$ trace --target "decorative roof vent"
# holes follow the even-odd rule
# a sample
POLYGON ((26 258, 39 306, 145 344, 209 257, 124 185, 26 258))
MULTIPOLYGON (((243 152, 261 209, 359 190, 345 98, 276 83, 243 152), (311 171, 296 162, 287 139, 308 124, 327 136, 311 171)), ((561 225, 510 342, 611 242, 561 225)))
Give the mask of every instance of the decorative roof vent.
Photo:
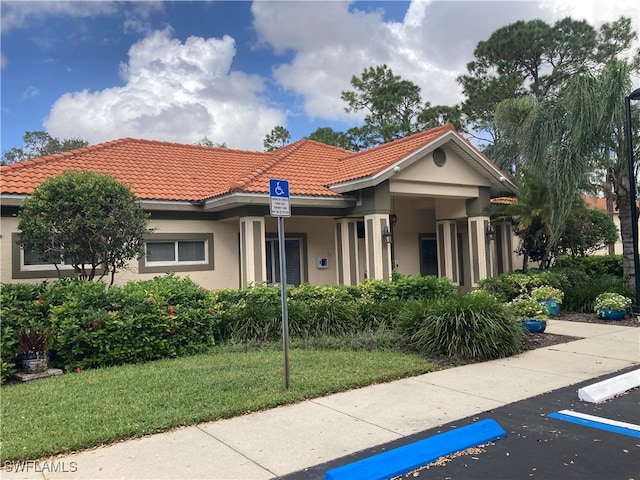
POLYGON ((433 153, 433 159, 435 164, 439 167, 443 167, 446 163, 447 158, 446 155, 445 151, 441 148, 436 148, 433 153))

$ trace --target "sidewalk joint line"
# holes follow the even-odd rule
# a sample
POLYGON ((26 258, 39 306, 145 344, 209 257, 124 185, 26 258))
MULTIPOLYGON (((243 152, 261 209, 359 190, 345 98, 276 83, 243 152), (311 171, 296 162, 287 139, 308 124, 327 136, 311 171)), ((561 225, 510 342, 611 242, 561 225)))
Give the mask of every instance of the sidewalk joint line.
POLYGON ((245 454, 221 439, 217 437, 211 433, 201 428, 201 424, 197 425, 196 424, 196 428, 207 435, 216 440, 246 459, 255 465, 256 465, 271 474, 277 478, 279 475, 249 457, 245 454))
POLYGON ((314 399, 307 400, 308 401, 324 408, 328 409, 345 416, 349 417, 358 421, 381 429, 391 433, 398 436, 398 438, 403 438, 407 436, 398 432, 364 419, 360 418, 356 416, 337 409, 333 407, 319 403, 314 399))

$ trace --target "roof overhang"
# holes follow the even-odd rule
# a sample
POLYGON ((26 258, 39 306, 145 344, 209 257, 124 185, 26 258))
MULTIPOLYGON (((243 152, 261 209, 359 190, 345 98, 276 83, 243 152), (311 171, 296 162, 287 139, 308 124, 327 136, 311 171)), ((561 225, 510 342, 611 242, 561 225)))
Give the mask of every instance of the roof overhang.
POLYGON ((452 131, 448 131, 437 139, 428 143, 377 173, 369 176, 345 182, 329 185, 328 188, 337 193, 346 193, 376 186, 391 178, 394 174, 408 167, 422 158, 427 153, 445 145, 449 147, 473 168, 490 180, 491 184, 490 188, 492 195, 508 195, 517 191, 517 186, 499 169, 473 148, 468 142, 452 131))
MULTIPOLYGON (((236 192, 201 201, 155 200, 143 199, 139 201, 145 210, 152 212, 220 212, 241 206, 254 205, 270 206, 270 196, 266 193, 250 193, 236 192)), ((290 206, 295 207, 315 208, 322 209, 342 209, 354 207, 358 201, 356 197, 346 195, 342 196, 330 197, 294 195, 290 197, 290 206)), ((30 195, 20 194, 1 194, 0 199, 3 206, 21 207, 24 201, 30 195)))
MULTIPOLYGON (((253 205, 270 205, 270 196, 266 193, 257 193, 236 192, 224 195, 203 201, 202 206, 203 210, 209 212, 217 212, 226 210, 240 206, 253 205)), ((290 205, 293 207, 313 207, 323 209, 329 208, 342 209, 356 206, 357 198, 343 195, 338 197, 331 197, 294 195, 290 197, 290 205)))

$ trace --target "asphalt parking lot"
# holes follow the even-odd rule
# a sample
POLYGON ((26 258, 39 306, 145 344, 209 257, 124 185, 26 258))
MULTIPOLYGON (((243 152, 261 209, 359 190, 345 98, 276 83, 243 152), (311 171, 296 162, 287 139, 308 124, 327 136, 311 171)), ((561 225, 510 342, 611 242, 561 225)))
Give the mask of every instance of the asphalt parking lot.
POLYGON ((384 445, 282 477, 293 480, 323 479, 328 470, 425 438, 484 419, 493 419, 507 432, 507 436, 471 453, 452 458, 441 466, 434 466, 410 473, 406 478, 419 478, 445 480, 497 480, 504 479, 583 480, 587 479, 602 480, 640 480, 640 438, 621 433, 549 417, 553 413, 566 410, 633 425, 640 425, 640 389, 636 388, 601 404, 588 403, 579 400, 577 394, 578 389, 601 380, 638 368, 634 367, 609 375, 524 400, 414 435, 410 438, 384 445))

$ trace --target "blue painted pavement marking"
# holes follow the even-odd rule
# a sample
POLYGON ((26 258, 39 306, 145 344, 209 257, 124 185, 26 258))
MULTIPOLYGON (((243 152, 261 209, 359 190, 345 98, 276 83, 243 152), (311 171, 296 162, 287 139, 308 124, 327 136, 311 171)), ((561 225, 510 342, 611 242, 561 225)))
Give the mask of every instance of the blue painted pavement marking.
POLYGON ((561 420, 588 427, 599 429, 637 438, 640 438, 640 426, 623 422, 616 421, 600 417, 593 416, 567 410, 563 410, 555 413, 548 414, 548 417, 561 420))
POLYGON ((327 471, 324 480, 383 480, 404 474, 429 463, 441 457, 501 438, 505 437, 506 433, 498 423, 491 419, 487 419, 443 433, 385 452, 327 471))

